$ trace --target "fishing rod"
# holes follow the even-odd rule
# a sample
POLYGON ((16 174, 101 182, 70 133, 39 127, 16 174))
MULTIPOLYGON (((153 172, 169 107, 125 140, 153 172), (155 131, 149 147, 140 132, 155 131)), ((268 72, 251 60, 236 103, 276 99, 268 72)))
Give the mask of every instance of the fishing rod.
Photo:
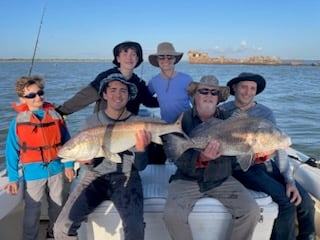
POLYGON ((45 14, 46 6, 46 4, 43 9, 42 15, 38 31, 38 33, 34 49, 31 65, 29 71, 29 76, 31 76, 33 66, 35 58, 37 48, 38 44, 38 42, 41 30, 43 19, 45 14))
POLYGON ((310 157, 306 160, 303 160, 297 156, 291 155, 293 154, 288 154, 288 156, 300 162, 301 163, 303 163, 309 165, 313 167, 318 168, 320 169, 320 159, 315 159, 317 158, 310 157))

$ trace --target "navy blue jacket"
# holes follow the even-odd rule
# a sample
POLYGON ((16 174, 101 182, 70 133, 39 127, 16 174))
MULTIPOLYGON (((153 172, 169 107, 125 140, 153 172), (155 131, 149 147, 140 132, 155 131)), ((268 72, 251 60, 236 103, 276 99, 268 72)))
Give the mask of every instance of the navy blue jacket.
MULTIPOLYGON (((199 151, 193 149, 189 149, 180 156, 175 163, 177 167, 176 173, 172 177, 171 175, 170 181, 180 179, 191 181, 197 181, 201 192, 207 191, 217 186, 218 186, 230 176, 232 175, 232 165, 236 159, 235 157, 226 156, 222 156, 217 159, 208 162, 208 165, 204 168, 196 168, 196 162, 200 153, 199 151)), ((183 116, 182 123, 183 129, 187 135, 197 126, 202 123, 194 109, 185 112, 183 116)), ((228 112, 220 111, 218 108, 214 117, 221 119, 225 119, 229 116, 228 112)))

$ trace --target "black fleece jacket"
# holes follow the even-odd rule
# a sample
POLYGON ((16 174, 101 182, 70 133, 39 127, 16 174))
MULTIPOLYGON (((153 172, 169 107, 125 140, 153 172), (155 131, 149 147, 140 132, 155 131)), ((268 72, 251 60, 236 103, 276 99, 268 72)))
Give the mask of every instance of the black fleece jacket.
MULTIPOLYGON (((101 110, 106 108, 106 104, 105 100, 101 99, 99 95, 99 91, 101 80, 114 73, 121 73, 116 66, 97 75, 97 77, 87 86, 78 92, 72 97, 56 109, 59 113, 63 115, 67 115, 80 110, 84 108, 92 103, 96 102, 94 112, 101 110)), ((129 101, 127 105, 127 109, 134 114, 138 114, 139 110, 140 104, 142 104, 147 107, 160 107, 156 97, 153 97, 149 91, 144 80, 140 79, 137 75, 133 73, 132 77, 127 81, 135 84, 138 89, 138 93, 136 98, 129 101)))

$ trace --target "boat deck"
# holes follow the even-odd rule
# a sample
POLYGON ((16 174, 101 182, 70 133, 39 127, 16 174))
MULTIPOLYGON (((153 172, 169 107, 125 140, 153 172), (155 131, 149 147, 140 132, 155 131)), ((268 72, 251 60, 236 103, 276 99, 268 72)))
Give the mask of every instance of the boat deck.
MULTIPOLYGON (((22 225, 23 207, 23 203, 21 203, 8 215, 0 221, 0 232, 1 240, 21 240, 22 232, 22 225)), ((40 227, 39 236, 38 240, 46 240, 46 230, 48 222, 49 221, 44 218, 40 221, 40 227)), ((320 213, 319 209, 320 207, 320 202, 316 200, 316 211, 317 209, 316 221, 317 233, 319 233, 320 229, 319 222, 320 224, 320 213)), ((316 240, 320 240, 319 234, 316 240)), ((148 240, 153 240, 151 239, 145 239, 148 240)))
MULTIPOLYGON (((17 207, 6 216, 0 220, 0 240, 21 240, 22 238, 23 213, 23 209, 24 205, 22 201, 17 207)), ((46 210, 47 206, 45 202, 42 206, 42 212, 40 224, 40 231, 38 240, 46 240, 46 229, 48 224, 46 210)), ((315 204, 316 214, 315 218, 317 233, 317 240, 320 240, 320 201, 314 198, 316 205, 315 204)), ((70 186, 67 182, 65 191, 67 192, 70 186)), ((150 176, 156 176, 153 172, 150 176)), ((145 240, 154 240, 149 238, 145 240)), ((147 182, 150 181, 146 178, 147 182)), ((100 240, 98 237, 96 240, 100 240)), ((256 240, 258 239, 253 239, 256 240)))
MULTIPOLYGON (((1 240, 21 240, 22 238, 23 213, 24 203, 20 203, 9 215, 0 220, 0 232, 1 240)), ((39 236, 38 240, 46 240, 46 232, 48 221, 49 220, 43 219, 40 222, 40 227, 39 236)))

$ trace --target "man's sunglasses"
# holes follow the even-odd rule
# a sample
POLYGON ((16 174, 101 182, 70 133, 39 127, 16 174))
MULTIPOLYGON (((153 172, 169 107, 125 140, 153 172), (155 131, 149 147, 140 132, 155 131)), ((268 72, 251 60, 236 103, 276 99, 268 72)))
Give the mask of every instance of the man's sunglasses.
POLYGON ((30 93, 26 95, 23 96, 23 98, 31 99, 35 98, 38 94, 39 97, 44 95, 44 91, 43 90, 39 90, 35 93, 30 93))
POLYGON ((164 59, 170 60, 175 59, 175 56, 171 55, 158 55, 158 59, 161 60, 166 60, 164 59))
POLYGON ((219 94, 219 90, 215 89, 211 89, 203 88, 202 89, 198 89, 198 92, 203 95, 206 95, 210 92, 212 96, 217 96, 219 94))

